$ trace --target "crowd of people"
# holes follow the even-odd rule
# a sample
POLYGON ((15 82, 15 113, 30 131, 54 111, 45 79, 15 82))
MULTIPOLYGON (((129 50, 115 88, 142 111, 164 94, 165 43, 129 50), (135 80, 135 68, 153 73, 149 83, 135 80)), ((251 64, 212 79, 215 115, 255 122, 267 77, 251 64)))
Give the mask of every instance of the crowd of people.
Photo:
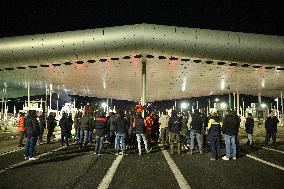
MULTIPOLYGON (((81 150, 94 145, 94 154, 100 155, 105 152, 106 147, 110 148, 114 148, 116 155, 126 155, 130 148, 136 150, 140 156, 143 152, 142 147, 144 143, 145 152, 150 153, 154 144, 158 144, 163 149, 169 149, 170 154, 186 152, 192 157, 195 147, 202 154, 204 148, 208 147, 211 151, 211 155, 210 160, 216 160, 220 158, 224 160, 236 160, 239 156, 239 139, 238 135, 240 126, 240 119, 235 111, 226 111, 224 118, 214 112, 207 116, 206 111, 195 109, 192 115, 186 112, 180 113, 174 110, 170 112, 164 111, 160 117, 153 112, 145 112, 142 105, 138 104, 132 113, 127 113, 120 111, 117 113, 111 112, 107 113, 93 110, 90 106, 86 106, 82 111, 78 111, 73 118, 71 114, 63 113, 58 123, 61 130, 61 137, 60 141, 62 146, 69 145, 70 140, 74 141, 81 150), (226 155, 221 158, 220 145, 223 137, 224 138, 226 155), (75 128, 75 134, 72 138, 71 130, 75 128)), ((27 115, 21 114, 18 121, 18 129, 20 133, 19 146, 23 146, 23 138, 26 137, 25 152, 25 158, 31 160, 35 160, 35 147, 37 142, 41 143, 45 129, 47 129, 47 143, 51 142, 54 130, 57 125, 57 121, 54 114, 50 113, 46 119, 44 113, 39 114, 37 111, 30 110, 27 115)), ((265 144, 269 143, 271 136, 275 145, 278 120, 273 110, 265 123, 266 133, 265 144)), ((253 140, 254 120, 251 113, 248 113, 246 120, 245 128, 248 139, 248 144, 251 148, 254 144, 253 140)))

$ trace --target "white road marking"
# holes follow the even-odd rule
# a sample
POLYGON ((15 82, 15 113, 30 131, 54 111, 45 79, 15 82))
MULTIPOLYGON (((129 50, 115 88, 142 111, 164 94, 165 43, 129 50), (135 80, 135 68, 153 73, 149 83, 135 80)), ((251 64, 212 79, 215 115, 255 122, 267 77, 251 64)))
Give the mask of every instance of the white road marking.
POLYGON ((172 159, 169 154, 166 150, 162 150, 162 152, 173 173, 178 183, 180 188, 183 189, 191 189, 190 185, 187 182, 180 171, 175 163, 172 159))
POLYGON ((25 149, 23 148, 19 148, 14 150, 13 150, 6 152, 5 152, 1 154, 0 155, 1 156, 5 155, 19 151, 25 149))
POLYGON ((107 172, 107 173, 101 182, 98 187, 98 189, 107 189, 109 187, 109 183, 110 184, 117 169, 119 164, 121 161, 123 157, 122 155, 119 155, 114 161, 111 166, 107 172))
MULTIPOLYGON (((21 165, 25 164, 32 161, 28 160, 25 160, 25 161, 20 162, 16 164, 10 166, 2 169, 0 169, 0 174, 7 171, 8 170, 12 169, 21 165)), ((47 155, 60 150, 66 148, 66 146, 64 146, 59 148, 58 148, 45 153, 41 154, 38 156, 37 157, 39 158, 47 155)))
POLYGON ((273 167, 281 170, 284 171, 284 167, 271 163, 267 161, 261 159, 248 154, 246 154, 246 156, 257 161, 261 162, 265 164, 273 167))
POLYGON ((269 148, 265 147, 260 147, 264 149, 273 151, 278 152, 284 154, 284 152, 279 150, 269 148))

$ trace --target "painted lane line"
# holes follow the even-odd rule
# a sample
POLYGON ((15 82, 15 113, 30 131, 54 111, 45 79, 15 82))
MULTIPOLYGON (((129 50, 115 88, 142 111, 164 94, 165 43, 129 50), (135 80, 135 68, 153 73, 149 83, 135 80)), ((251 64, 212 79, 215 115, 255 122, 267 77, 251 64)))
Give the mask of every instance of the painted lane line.
POLYGON ((190 185, 187 182, 180 171, 175 163, 172 159, 169 154, 166 150, 162 150, 162 152, 173 173, 178 183, 180 188, 183 189, 191 189, 190 185))
MULTIPOLYGON (((28 160, 25 160, 23 161, 18 163, 2 169, 0 169, 0 174, 9 170, 25 164, 32 161, 28 160)), ((66 146, 65 146, 58 148, 50 151, 46 153, 40 154, 42 155, 37 156, 38 158, 41 157, 45 156, 52 153, 60 150, 66 148, 66 146)))
POLYGON ((271 163, 267 161, 261 159, 248 154, 246 154, 246 156, 257 161, 261 162, 265 164, 273 167, 281 170, 284 171, 284 167, 271 163))
POLYGON ((6 152, 5 152, 1 154, 0 155, 1 156, 5 155, 19 151, 24 149, 25 148, 20 148, 18 149, 13 150, 6 152))
POLYGON ((101 182, 98 187, 98 189, 107 189, 109 186, 112 180, 117 169, 119 164, 121 161, 123 157, 122 155, 119 155, 114 161, 111 166, 107 172, 107 173, 101 182))
POLYGON ((265 147, 260 147, 264 149, 273 151, 278 152, 284 154, 284 152, 279 150, 269 148, 265 147))

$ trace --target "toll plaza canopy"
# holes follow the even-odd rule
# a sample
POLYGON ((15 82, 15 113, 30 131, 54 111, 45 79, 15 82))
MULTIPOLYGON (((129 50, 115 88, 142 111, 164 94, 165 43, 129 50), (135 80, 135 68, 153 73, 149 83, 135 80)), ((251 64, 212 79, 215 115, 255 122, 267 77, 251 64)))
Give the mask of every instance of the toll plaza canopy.
POLYGON ((175 99, 228 93, 228 90, 237 91, 243 94, 257 95, 260 93, 265 96, 275 97, 280 95, 280 90, 284 90, 284 37, 258 34, 235 32, 146 24, 131 25, 45 34, 0 38, 0 88, 7 88, 6 97, 27 96, 27 87, 29 82, 31 95, 45 94, 47 88, 52 87, 53 92, 65 92, 69 94, 131 100, 140 100, 142 91, 142 62, 146 63, 146 81, 147 101, 152 101, 168 99, 175 99))

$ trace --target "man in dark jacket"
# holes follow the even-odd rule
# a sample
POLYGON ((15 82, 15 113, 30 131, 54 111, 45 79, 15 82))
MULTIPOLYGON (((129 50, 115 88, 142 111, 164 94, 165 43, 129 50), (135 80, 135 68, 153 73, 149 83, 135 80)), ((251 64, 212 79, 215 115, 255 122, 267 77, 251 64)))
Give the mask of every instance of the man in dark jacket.
POLYGON ((178 150, 178 154, 180 154, 180 146, 181 148, 180 139, 181 123, 181 122, 180 118, 177 115, 177 114, 176 110, 173 110, 172 113, 171 118, 170 116, 168 127, 169 125, 170 141, 170 154, 172 155, 174 151, 174 144, 175 140, 177 142, 178 150))
POLYGON ((51 112, 50 112, 49 116, 47 118, 47 127, 48 131, 47 138, 47 143, 50 143, 52 135, 53 135, 54 129, 56 126, 57 125, 56 122, 54 114, 51 112))
POLYGON ((100 112, 95 120, 95 123, 96 139, 95 151, 94 154, 101 155, 103 148, 104 138, 106 134, 108 121, 107 120, 105 117, 105 113, 104 112, 100 112))
POLYGON ((81 128, 80 135, 80 148, 85 147, 87 147, 89 140, 89 130, 91 129, 92 125, 92 121, 89 115, 89 112, 85 111, 83 111, 83 115, 80 120, 81 124, 80 123, 81 128))
POLYGON ((59 122, 59 125, 61 129, 61 146, 65 145, 63 144, 65 143, 67 147, 69 145, 68 141, 69 137, 69 127, 68 118, 66 113, 64 113, 63 112, 62 117, 59 122))
POLYGON ((33 154, 35 146, 35 142, 40 133, 39 123, 37 119, 36 118, 36 111, 32 110, 31 109, 28 113, 28 115, 24 123, 25 125, 25 136, 27 139, 27 141, 25 147, 25 159, 34 160, 39 159, 34 157, 33 158, 33 154))
POLYGON ((254 125, 254 120, 251 113, 248 113, 248 115, 246 119, 245 128, 246 132, 248 136, 248 143, 250 146, 251 148, 253 144, 253 136, 252 138, 254 125))
POLYGON ((233 111, 228 111, 225 116, 222 129, 224 136, 226 148, 226 156, 222 157, 223 160, 229 160, 232 156, 235 161, 237 157, 236 148, 236 137, 238 132, 239 122, 238 118, 236 116, 233 111))
POLYGON ((192 155, 194 146, 194 139, 196 138, 198 145, 200 153, 201 154, 202 154, 202 150, 201 139, 201 132, 203 125, 202 117, 201 116, 198 110, 199 109, 195 109, 193 114, 192 117, 191 127, 190 134, 191 143, 190 144, 190 155, 192 155))
POLYGON ((128 128, 128 122, 124 116, 123 112, 121 111, 120 110, 118 117, 115 121, 115 125, 116 141, 116 151, 117 151, 116 155, 118 155, 121 149, 122 155, 126 154, 125 153, 126 148, 125 143, 126 135, 128 128))
POLYGON ((139 157, 140 156, 142 155, 141 144, 141 138, 142 138, 144 143, 146 152, 149 153, 153 149, 148 149, 148 144, 147 142, 145 129, 144 118, 142 117, 142 113, 138 112, 137 115, 137 116, 134 120, 133 127, 134 127, 133 131, 135 135, 136 134, 137 141, 139 153, 139 157))
POLYGON ((273 111, 269 114, 271 115, 267 118, 265 125, 266 131, 265 144, 268 145, 268 141, 269 143, 271 137, 272 137, 273 145, 276 145, 276 137, 277 129, 277 125, 279 122, 279 121, 275 114, 275 111, 273 111))

